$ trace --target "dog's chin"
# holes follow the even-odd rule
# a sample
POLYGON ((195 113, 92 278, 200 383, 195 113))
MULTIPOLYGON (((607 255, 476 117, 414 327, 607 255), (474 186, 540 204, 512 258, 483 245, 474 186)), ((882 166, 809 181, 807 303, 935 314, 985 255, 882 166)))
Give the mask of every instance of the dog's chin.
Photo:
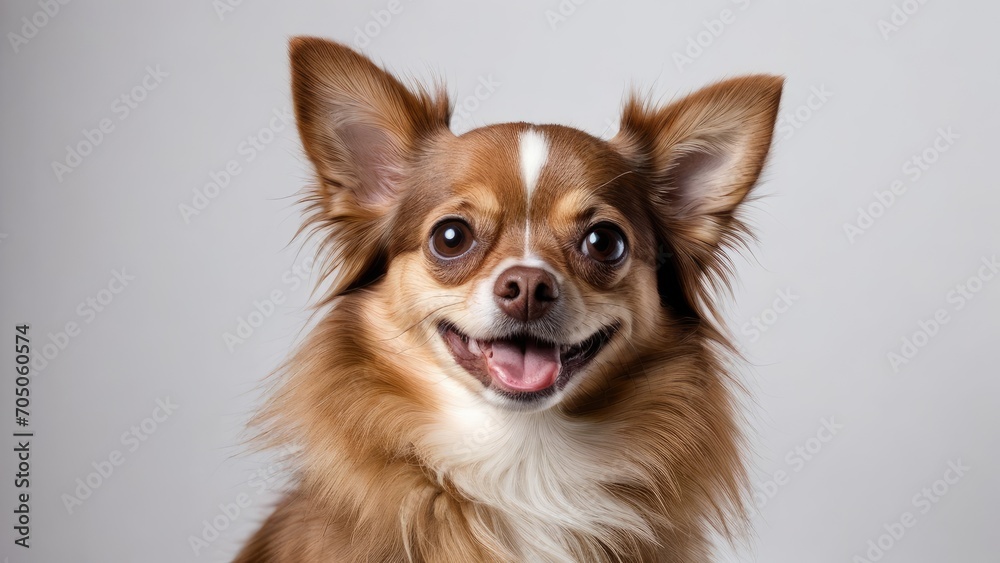
POLYGON ((563 391, 598 355, 607 346, 618 330, 618 324, 605 326, 580 342, 572 343, 559 343, 538 338, 525 332, 499 338, 479 339, 471 338, 451 323, 443 322, 437 327, 441 337, 456 363, 482 384, 486 397, 499 405, 516 410, 540 410, 556 404, 563 391))

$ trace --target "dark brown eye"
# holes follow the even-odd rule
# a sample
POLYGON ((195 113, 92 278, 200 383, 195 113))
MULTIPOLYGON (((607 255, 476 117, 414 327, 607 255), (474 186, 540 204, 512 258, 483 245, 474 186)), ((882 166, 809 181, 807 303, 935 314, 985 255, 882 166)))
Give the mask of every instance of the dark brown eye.
POLYGON ((451 259, 459 257, 468 252, 474 245, 475 241, 470 228, 465 222, 458 220, 449 220, 437 226, 431 234, 431 250, 438 257, 444 259, 451 259))
POLYGON ((582 253, 596 261, 608 264, 613 264, 622 260, 626 252, 626 242, 623 234, 615 226, 608 224, 599 224, 591 229, 584 237, 581 247, 582 253))

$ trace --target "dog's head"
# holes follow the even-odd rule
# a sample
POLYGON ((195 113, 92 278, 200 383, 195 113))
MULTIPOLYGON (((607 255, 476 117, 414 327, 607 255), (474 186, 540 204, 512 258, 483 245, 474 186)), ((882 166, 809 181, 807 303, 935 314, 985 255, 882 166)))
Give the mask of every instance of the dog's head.
POLYGON ((711 315, 705 280, 725 267, 721 249, 741 232, 736 212, 758 178, 768 152, 782 85, 781 78, 757 75, 724 81, 661 108, 633 99, 624 108, 619 133, 608 142, 568 127, 519 123, 487 126, 456 137, 449 129, 450 108, 444 96, 411 89, 349 48, 320 39, 295 39, 292 44, 293 93, 301 138, 318 175, 311 195, 312 227, 326 235, 334 266, 329 297, 348 299, 361 295, 375 304, 367 322, 379 324, 385 342, 400 337, 424 352, 416 362, 432 362, 437 372, 499 407, 526 410, 547 409, 572 396, 600 389, 650 350, 668 349, 711 315))

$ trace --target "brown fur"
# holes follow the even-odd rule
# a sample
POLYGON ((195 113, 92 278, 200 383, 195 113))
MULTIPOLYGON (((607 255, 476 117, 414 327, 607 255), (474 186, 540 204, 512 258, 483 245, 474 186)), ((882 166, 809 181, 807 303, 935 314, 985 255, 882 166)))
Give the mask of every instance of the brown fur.
POLYGON ((588 369, 578 387, 546 417, 591 428, 609 476, 593 493, 614 495, 646 520, 653 537, 638 530, 616 529, 603 536, 575 536, 572 548, 578 559, 690 562, 709 559, 711 530, 731 536, 742 529, 745 478, 732 382, 726 373, 727 342, 714 322, 713 283, 728 279, 723 247, 739 240, 742 229, 736 210, 758 178, 767 154, 782 87, 778 77, 752 76, 719 83, 660 109, 634 99, 625 105, 620 133, 609 142, 557 125, 535 126, 550 142, 548 161, 528 209, 519 173, 517 139, 529 124, 493 125, 456 137, 448 130, 449 108, 445 98, 412 91, 350 49, 328 41, 298 37, 291 46, 294 99, 301 138, 317 173, 305 228, 322 238, 327 280, 319 323, 279 375, 277 390, 257 420, 265 445, 301 445, 293 489, 238 556, 236 562, 391 561, 516 561, 525 557, 502 510, 471 498, 454 484, 432 438, 445 413, 444 381, 476 394, 483 386, 441 352, 436 327, 443 317, 461 323, 464 301, 474 283, 524 246, 524 224, 530 218, 532 250, 572 282, 590 318, 619 321, 621 330, 588 369), (596 217, 619 224, 630 241, 628 263, 613 272, 582 261, 574 246, 596 217), (427 249, 427 237, 437 218, 455 213, 469 219, 481 240, 469 257, 448 266, 435 261, 427 249))

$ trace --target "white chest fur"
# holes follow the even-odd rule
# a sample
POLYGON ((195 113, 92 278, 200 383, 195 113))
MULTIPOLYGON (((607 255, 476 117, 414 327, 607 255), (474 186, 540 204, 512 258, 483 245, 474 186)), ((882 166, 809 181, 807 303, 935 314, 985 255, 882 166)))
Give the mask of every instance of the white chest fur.
POLYGON ((515 537, 511 539, 524 561, 573 561, 602 559, 595 551, 600 543, 611 544, 622 537, 615 532, 626 530, 653 539, 648 525, 632 508, 608 492, 602 484, 635 480, 636 469, 624 462, 619 454, 622 444, 616 442, 610 429, 573 420, 553 409, 535 413, 504 410, 481 401, 450 408, 430 433, 424 446, 441 479, 447 479, 465 495, 503 515, 515 537))

